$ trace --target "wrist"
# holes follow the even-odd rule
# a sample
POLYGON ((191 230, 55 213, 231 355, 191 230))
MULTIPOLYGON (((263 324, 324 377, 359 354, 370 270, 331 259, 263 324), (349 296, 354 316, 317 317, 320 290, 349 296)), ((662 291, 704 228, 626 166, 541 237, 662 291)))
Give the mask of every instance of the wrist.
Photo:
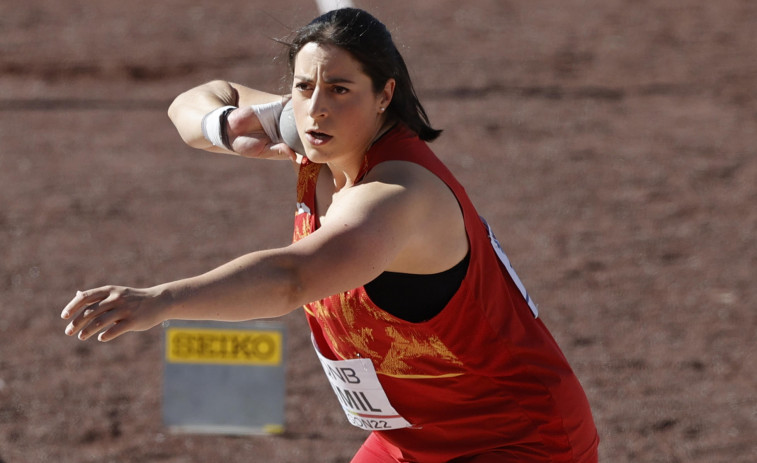
POLYGON ((282 141, 279 125, 279 120, 285 105, 280 100, 269 103, 252 105, 251 108, 256 115, 265 133, 274 145, 282 141))
POLYGON ((279 129, 282 140, 285 143, 295 152, 301 154, 305 153, 304 147, 301 140, 297 129, 293 111, 293 104, 291 98, 287 98, 279 119, 279 129))
POLYGON ((233 151, 228 135, 228 123, 227 121, 229 113, 236 109, 236 106, 228 105, 215 109, 204 116, 201 122, 201 126, 203 135, 212 145, 232 151, 233 151))
POLYGON ((177 309, 181 304, 181 291, 175 284, 175 282, 158 285, 151 288, 151 289, 157 302, 158 311, 157 315, 161 322, 164 322, 173 319, 184 319, 178 312, 177 309))

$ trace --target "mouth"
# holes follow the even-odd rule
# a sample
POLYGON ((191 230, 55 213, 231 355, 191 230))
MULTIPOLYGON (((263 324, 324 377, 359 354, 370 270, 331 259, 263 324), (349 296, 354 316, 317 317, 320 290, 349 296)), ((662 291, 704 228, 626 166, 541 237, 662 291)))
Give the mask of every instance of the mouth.
POLYGON ((309 144, 313 146, 320 146, 326 143, 331 140, 334 136, 315 130, 308 130, 304 133, 309 144))

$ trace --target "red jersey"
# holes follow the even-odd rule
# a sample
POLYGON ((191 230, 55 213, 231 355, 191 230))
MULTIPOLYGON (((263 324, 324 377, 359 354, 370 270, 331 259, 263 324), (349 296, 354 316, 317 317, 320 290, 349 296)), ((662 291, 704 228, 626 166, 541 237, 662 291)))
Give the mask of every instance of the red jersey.
MULTIPOLYGON (((423 141, 401 124, 388 132, 369 149, 361 177, 378 163, 391 160, 401 160, 419 164, 443 180, 455 195, 461 207, 470 246, 470 263, 462 284, 445 308, 428 322, 412 323, 396 318, 373 303, 361 287, 305 305, 305 310, 316 346, 323 356, 333 360, 370 359, 386 396, 396 412, 413 426, 406 428, 375 432, 371 439, 380 441, 398 461, 432 463, 492 452, 531 462, 573 462, 596 461, 597 434, 587 399, 582 388, 556 343, 540 319, 536 310, 485 223, 479 216, 463 188, 423 141)), ((305 159, 300 168, 297 191, 298 212, 295 218, 294 241, 299 240, 316 229, 315 188, 320 166, 305 159)))

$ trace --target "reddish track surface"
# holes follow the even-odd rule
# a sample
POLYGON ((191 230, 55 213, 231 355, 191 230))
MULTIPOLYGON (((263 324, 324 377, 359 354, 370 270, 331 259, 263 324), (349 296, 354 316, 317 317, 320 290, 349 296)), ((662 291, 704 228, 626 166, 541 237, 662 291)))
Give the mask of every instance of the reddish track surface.
MULTIPOLYGON (((756 286, 757 182, 757 5, 749 0, 579 1, 424 0, 357 2, 389 24, 408 62, 433 123, 447 130, 433 147, 459 177, 496 232, 586 388, 602 439, 600 454, 604 462, 757 462, 756 286)), ((290 0, 247 2, 29 0, 22 5, 0 4, 0 291, 0 462, 347 462, 366 435, 347 424, 311 350, 302 313, 289 315, 287 433, 278 437, 172 436, 161 426, 161 330, 126 336, 108 345, 66 338, 58 314, 76 290, 103 284, 148 285, 201 272, 249 250, 286 244, 290 240, 294 181, 288 166, 199 153, 183 146, 164 113, 170 100, 185 88, 218 77, 276 91, 283 68, 272 40, 316 15, 314 4, 290 0)))

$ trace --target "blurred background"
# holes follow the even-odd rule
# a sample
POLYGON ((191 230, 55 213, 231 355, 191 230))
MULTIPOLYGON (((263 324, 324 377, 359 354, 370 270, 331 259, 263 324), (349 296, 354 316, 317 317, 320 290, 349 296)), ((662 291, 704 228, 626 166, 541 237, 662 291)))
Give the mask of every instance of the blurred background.
MULTIPOLYGON (((416 0, 354 1, 377 17, 392 30, 433 125, 446 130, 431 146, 456 174, 491 225, 587 391, 601 437, 600 456, 605 462, 757 462, 757 292, 755 281, 757 218, 757 4, 748 0, 674 0, 663 2, 636 0, 416 0)), ((285 245, 291 240, 295 180, 288 165, 198 152, 184 146, 165 114, 170 101, 185 89, 218 77, 273 92, 285 92, 283 49, 276 41, 319 14, 316 2, 287 0, 204 2, 185 0, 144 1, 30 0, 0 4, 0 462, 207 462, 211 461, 348 462, 367 434, 347 423, 314 355, 301 310, 287 316, 286 426, 282 436, 236 436, 170 434, 161 422, 162 329, 128 335, 112 343, 83 342, 64 336, 59 313, 77 290, 108 284, 147 286, 203 272, 251 250, 285 245)))

